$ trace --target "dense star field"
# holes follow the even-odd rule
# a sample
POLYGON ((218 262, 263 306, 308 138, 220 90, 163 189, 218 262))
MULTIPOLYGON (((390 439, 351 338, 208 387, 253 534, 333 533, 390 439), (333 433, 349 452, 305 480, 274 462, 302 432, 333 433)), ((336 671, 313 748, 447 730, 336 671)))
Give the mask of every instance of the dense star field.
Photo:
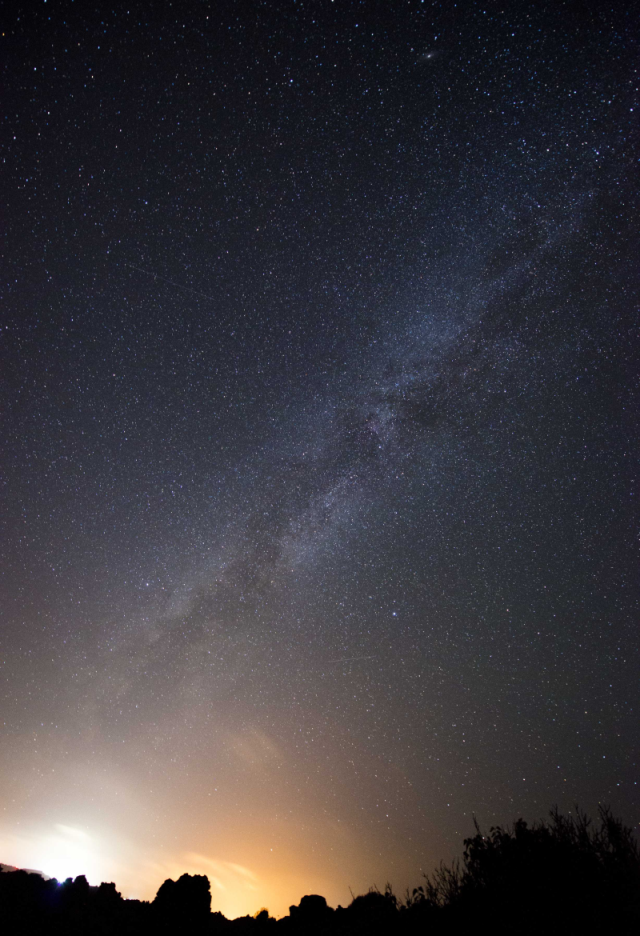
POLYGON ((231 917, 267 906, 277 916, 307 893, 322 893, 333 905, 389 879, 398 893, 459 852, 476 816, 481 826, 605 803, 630 825, 638 825, 638 520, 632 488, 638 465, 638 23, 631 4, 373 2, 77 3, 23 3, 2 31, 2 482, 0 681, 0 862, 114 882, 125 896, 152 898, 166 876, 208 874, 215 908, 231 917))

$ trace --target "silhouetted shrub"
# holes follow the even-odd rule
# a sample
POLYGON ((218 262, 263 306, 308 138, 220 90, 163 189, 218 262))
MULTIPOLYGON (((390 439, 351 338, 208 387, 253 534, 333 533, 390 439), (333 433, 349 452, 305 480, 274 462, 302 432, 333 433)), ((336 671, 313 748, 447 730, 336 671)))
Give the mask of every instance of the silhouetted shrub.
POLYGON ((299 905, 292 905, 289 909, 289 917, 279 922, 294 933, 324 933, 330 929, 330 923, 334 913, 333 909, 328 906, 325 897, 318 895, 306 895, 301 898, 299 905))
POLYGON ((347 908, 346 915, 349 931, 357 934, 374 933, 385 933, 394 931, 399 923, 399 916, 397 899, 388 883, 383 894, 377 888, 373 888, 366 894, 357 896, 347 908))
POLYGON ((493 827, 488 836, 483 836, 476 824, 477 834, 466 841, 462 865, 441 866, 412 897, 406 909, 414 914, 427 907, 444 911, 439 918, 453 925, 490 922, 494 932, 545 933, 610 932, 618 934, 636 931, 640 922, 640 854, 633 832, 612 816, 608 808, 599 810, 600 825, 595 828, 586 815, 578 810, 575 816, 563 816, 556 810, 551 812, 550 821, 529 824, 519 819, 511 829, 493 827))

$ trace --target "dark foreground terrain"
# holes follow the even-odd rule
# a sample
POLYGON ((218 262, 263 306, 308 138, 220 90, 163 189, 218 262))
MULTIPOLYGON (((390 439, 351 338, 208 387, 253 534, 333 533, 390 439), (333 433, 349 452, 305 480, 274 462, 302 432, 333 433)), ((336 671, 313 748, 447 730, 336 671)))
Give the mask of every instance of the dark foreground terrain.
POLYGON ((277 921, 266 911, 229 921, 220 912, 212 912, 209 880, 205 876, 187 875, 163 882, 153 902, 123 899, 112 882, 90 887, 84 875, 61 883, 24 870, 4 870, 0 875, 0 932, 6 936, 64 936, 119 936, 155 934, 208 934, 294 936, 298 934, 440 934, 472 933, 479 930, 500 934, 623 934, 640 933, 640 852, 632 831, 603 808, 595 825, 583 813, 567 817, 552 811, 550 820, 529 826, 520 819, 512 829, 497 827, 484 837, 476 827, 476 836, 466 840, 463 860, 451 866, 442 865, 418 888, 399 900, 389 887, 356 897, 347 908, 330 909, 322 896, 308 895, 290 909, 289 915, 277 921))

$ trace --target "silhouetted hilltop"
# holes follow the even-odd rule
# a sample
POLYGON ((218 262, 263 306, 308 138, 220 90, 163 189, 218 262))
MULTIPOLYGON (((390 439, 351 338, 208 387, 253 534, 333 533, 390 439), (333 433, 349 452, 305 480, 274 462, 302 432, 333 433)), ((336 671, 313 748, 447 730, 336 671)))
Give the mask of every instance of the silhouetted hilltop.
POLYGON ((23 870, 30 874, 34 874, 38 875, 46 880, 51 880, 50 876, 46 875, 41 871, 33 869, 21 869, 15 866, 8 865, 0 862, 0 873, 5 872, 10 872, 19 870, 23 870))
POLYGON ((354 898, 348 907, 331 908, 321 895, 307 895, 290 908, 289 915, 277 921, 264 909, 255 915, 231 920, 211 910, 210 882, 206 876, 183 874, 177 881, 166 879, 152 902, 123 899, 112 882, 90 887, 84 875, 59 883, 40 874, 0 864, 0 929, 5 936, 148 936, 162 934, 274 936, 365 936, 436 934, 467 934, 480 926, 496 934, 580 934, 591 933, 636 934, 640 928, 640 852, 632 831, 612 816, 608 809, 600 809, 598 826, 580 811, 568 818, 553 810, 548 821, 530 825, 519 819, 511 829, 496 826, 484 837, 476 824, 476 835, 466 840, 462 860, 449 866, 442 864, 422 885, 398 900, 388 884, 384 892, 375 889, 354 898))

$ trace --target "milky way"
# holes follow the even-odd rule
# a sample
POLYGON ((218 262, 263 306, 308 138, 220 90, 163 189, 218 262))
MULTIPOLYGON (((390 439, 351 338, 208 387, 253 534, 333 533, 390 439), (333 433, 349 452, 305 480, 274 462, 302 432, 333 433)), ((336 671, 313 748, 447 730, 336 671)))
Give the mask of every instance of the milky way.
POLYGON ((222 12, 205 9, 83 12, 62 4, 17 15, 4 37, 3 475, 0 861, 117 882, 125 894, 152 897, 163 878, 188 870, 211 876, 214 907, 234 916, 267 905, 278 914, 309 891, 346 903, 350 892, 389 880, 400 890, 458 852, 476 814, 481 826, 606 802, 629 823, 637 823, 637 521, 633 493, 637 462, 637 228, 635 30, 626 11, 594 13, 524 4, 499 12, 471 2, 451 9, 417 2, 383 7, 347 3, 231 4, 222 12))

